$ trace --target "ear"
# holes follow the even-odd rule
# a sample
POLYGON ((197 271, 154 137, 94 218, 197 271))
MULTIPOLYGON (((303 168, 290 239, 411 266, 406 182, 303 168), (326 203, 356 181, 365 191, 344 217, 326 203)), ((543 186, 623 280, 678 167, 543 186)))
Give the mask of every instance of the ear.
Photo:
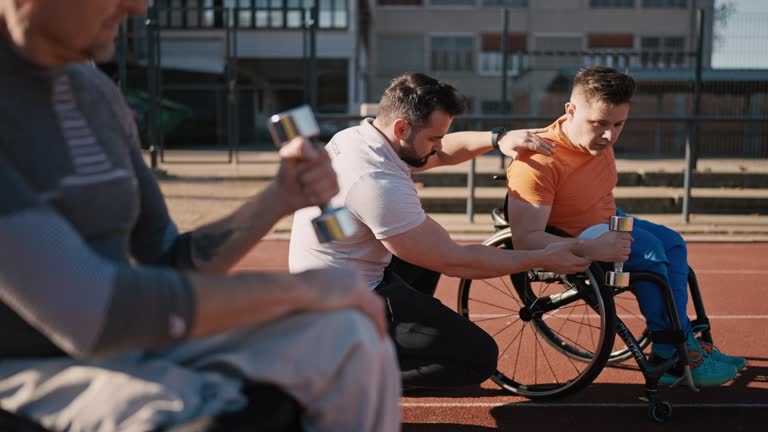
POLYGON ((393 134, 397 140, 404 140, 407 135, 410 128, 410 124, 403 119, 399 118, 394 121, 392 126, 393 130, 393 134))
POLYGON ((570 102, 566 102, 565 107, 565 112, 569 119, 573 118, 576 107, 577 106, 573 103, 569 101, 570 102))

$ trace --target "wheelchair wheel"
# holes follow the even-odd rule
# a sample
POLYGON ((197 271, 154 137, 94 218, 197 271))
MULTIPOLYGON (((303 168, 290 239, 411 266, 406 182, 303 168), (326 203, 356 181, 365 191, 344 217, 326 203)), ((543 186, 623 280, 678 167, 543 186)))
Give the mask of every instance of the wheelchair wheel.
MULTIPOLYGON (((604 276, 598 266, 594 265, 583 274, 573 275, 561 275, 535 270, 500 278, 480 280, 461 280, 458 295, 458 311, 493 336, 499 347, 499 357, 497 369, 491 379, 501 387, 516 394, 533 399, 545 399, 563 396, 579 390, 593 381, 605 365, 611 353, 615 336, 616 318, 612 291, 597 281, 604 276)), ((512 249, 511 233, 508 228, 498 232, 483 243, 489 246, 512 249)))

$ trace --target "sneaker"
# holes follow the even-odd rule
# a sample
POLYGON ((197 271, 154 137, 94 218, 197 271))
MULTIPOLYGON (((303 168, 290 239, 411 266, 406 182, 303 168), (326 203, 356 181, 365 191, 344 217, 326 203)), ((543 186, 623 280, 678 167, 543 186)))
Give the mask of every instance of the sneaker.
MULTIPOLYGON (((717 361, 712 357, 699 345, 698 341, 691 333, 686 341, 686 348, 688 352, 688 361, 690 366, 694 384, 699 387, 715 387, 726 383, 734 379, 738 371, 734 365, 717 361)), ((665 373, 659 381, 659 384, 666 385, 672 385, 680 380, 680 375, 675 375, 671 373, 665 373)), ((656 355, 663 358, 669 358, 669 355, 665 355, 652 348, 652 352, 656 355)))
POLYGON ((741 371, 745 369, 746 365, 746 359, 742 357, 731 356, 723 353, 716 347, 712 344, 701 340, 698 340, 699 345, 703 351, 716 361, 733 365, 737 371, 741 371))
MULTIPOLYGON (((716 347, 712 344, 699 339, 699 344, 703 350, 717 361, 731 364, 735 366, 738 372, 744 370, 746 366, 746 359, 742 357, 731 356, 723 353, 716 347)), ((709 326, 705 324, 701 324, 692 328, 694 334, 703 332, 709 328, 709 326)))

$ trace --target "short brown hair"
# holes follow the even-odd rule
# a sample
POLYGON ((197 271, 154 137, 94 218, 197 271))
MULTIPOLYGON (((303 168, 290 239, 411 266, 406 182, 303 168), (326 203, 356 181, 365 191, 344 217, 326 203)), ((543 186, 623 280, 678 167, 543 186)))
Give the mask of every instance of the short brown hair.
POLYGON ((585 69, 582 69, 576 76, 574 80, 573 87, 574 91, 579 88, 589 101, 599 100, 615 105, 625 104, 630 102, 633 96, 636 86, 634 79, 629 75, 619 72, 612 68, 600 66, 596 66, 585 69))
POLYGON ((379 103, 379 112, 378 116, 388 121, 392 121, 397 118, 401 118, 417 128, 426 125, 432 112, 440 110, 451 116, 462 115, 466 109, 466 102, 464 97, 458 94, 453 86, 420 73, 407 73, 393 79, 383 95, 379 103))

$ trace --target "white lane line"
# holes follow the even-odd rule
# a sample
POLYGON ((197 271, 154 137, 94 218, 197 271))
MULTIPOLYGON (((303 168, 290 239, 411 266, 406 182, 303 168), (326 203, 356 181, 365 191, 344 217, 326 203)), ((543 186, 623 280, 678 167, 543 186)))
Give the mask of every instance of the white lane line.
POLYGON ((732 270, 734 269, 728 270, 698 270, 694 269, 695 274, 699 275, 700 274, 754 274, 763 275, 768 274, 768 270, 732 270))
MULTIPOLYGON (((560 408, 564 407, 585 408, 602 408, 606 407, 617 408, 628 408, 647 407, 647 403, 640 402, 634 403, 533 403, 529 402, 513 403, 490 403, 492 402, 468 403, 453 402, 445 403, 433 403, 401 402, 401 407, 408 408, 470 408, 474 407, 489 408, 497 407, 530 408, 560 408)), ((758 408, 763 409, 768 408, 768 403, 673 403, 673 408, 758 408)))
MULTIPOLYGON (((708 315, 708 319, 729 320, 761 320, 768 319, 768 315, 708 315)), ((599 315, 593 314, 573 314, 569 316, 555 314, 545 315, 545 319, 558 318, 564 318, 575 319, 586 318, 597 319, 599 315)), ((514 319, 518 318, 517 314, 475 314, 474 313, 470 314, 470 319, 494 318, 509 317, 514 319)), ((643 319, 640 315, 617 314, 617 316, 623 320, 632 319, 643 319)))

